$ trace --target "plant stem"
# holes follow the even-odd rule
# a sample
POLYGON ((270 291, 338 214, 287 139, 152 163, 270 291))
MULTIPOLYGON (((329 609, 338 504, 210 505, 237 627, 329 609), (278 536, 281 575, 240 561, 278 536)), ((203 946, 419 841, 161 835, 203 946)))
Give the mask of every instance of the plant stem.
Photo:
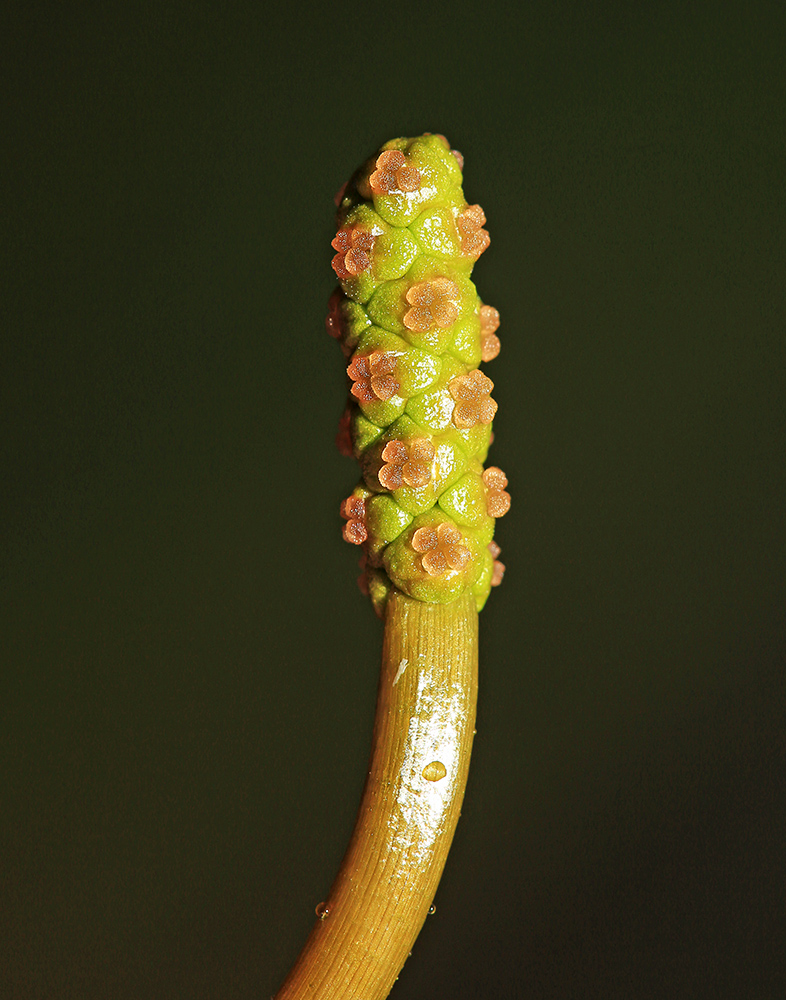
POLYGON ((428 914, 453 837, 465 789, 474 732, 477 689, 478 620, 473 597, 466 596, 449 604, 424 603, 394 591, 387 604, 381 673, 369 772, 352 838, 323 910, 276 1000, 380 1000, 387 997, 428 914))

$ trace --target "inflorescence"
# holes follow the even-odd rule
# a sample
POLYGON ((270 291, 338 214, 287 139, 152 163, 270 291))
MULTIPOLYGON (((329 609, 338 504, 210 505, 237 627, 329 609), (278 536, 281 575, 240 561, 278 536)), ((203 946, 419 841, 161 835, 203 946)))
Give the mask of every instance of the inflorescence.
POLYGON ((483 468, 491 438, 491 422, 497 410, 492 381, 477 367, 499 355, 499 312, 481 302, 470 277, 474 263, 489 245, 485 214, 479 205, 467 205, 461 188, 463 159, 440 134, 387 142, 339 192, 333 267, 341 285, 331 297, 327 328, 349 359, 350 397, 336 440, 343 454, 354 454, 362 466, 362 481, 341 506, 344 539, 363 547, 361 586, 380 615, 392 586, 416 599, 447 604, 469 590, 479 610, 505 571, 493 538, 495 521, 511 507, 505 474, 494 466, 483 468))

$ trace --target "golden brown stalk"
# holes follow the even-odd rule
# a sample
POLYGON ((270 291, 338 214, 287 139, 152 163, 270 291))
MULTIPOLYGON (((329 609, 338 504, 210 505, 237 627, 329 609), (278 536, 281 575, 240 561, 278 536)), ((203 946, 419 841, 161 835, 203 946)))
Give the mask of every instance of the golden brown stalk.
POLYGON ((428 914, 454 834, 465 789, 474 732, 477 691, 478 621, 474 598, 469 594, 450 604, 423 603, 394 591, 387 605, 382 664, 369 772, 353 835, 335 882, 298 960, 277 995, 275 1000, 380 1000, 387 997, 428 914))

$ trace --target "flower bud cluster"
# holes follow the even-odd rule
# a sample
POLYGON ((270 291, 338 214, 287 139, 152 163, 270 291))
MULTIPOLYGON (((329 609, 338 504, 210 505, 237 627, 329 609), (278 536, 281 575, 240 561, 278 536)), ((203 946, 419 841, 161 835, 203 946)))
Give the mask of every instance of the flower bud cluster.
POLYGON ((422 601, 448 603, 471 591, 479 610, 505 570, 493 539, 495 521, 511 506, 504 472, 493 466, 484 469, 497 404, 492 397, 493 382, 477 367, 500 353, 498 310, 481 302, 470 277, 474 263, 490 244, 485 215, 479 205, 467 205, 462 190, 463 159, 441 135, 429 135, 387 142, 339 192, 333 268, 340 282, 330 301, 327 330, 339 341, 348 363, 349 401, 336 439, 343 453, 352 453, 361 463, 362 481, 341 506, 344 539, 363 546, 361 589, 369 594, 380 615, 392 587, 422 601))

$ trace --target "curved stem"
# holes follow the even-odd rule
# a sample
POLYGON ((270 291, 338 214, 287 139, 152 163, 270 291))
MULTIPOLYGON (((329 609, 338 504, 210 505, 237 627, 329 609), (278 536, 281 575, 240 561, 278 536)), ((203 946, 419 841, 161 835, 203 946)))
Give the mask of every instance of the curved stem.
POLYGON ((429 912, 461 810, 474 732, 477 689, 478 621, 473 599, 469 596, 446 605, 424 603, 394 592, 387 605, 381 674, 369 772, 352 838, 322 912, 276 1000, 361 1000, 381 1000, 388 995, 429 912))

